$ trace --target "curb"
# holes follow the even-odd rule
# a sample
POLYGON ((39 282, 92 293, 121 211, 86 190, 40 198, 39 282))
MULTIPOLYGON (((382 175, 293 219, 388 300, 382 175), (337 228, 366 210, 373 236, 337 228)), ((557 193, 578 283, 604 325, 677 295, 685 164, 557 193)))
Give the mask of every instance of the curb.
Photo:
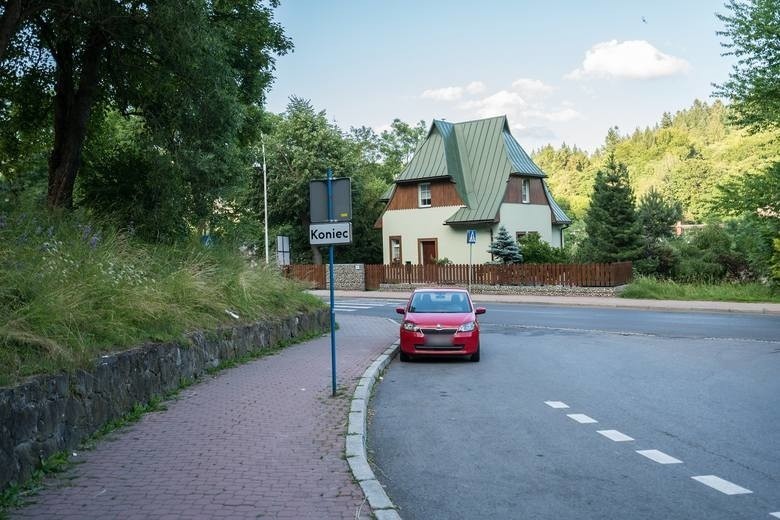
POLYGON ((345 446, 347 461, 353 476, 358 482, 377 520, 402 520, 396 508, 377 479, 368 461, 365 447, 368 403, 370 398, 372 388, 379 374, 392 360, 398 351, 399 346, 397 341, 377 357, 374 361, 365 371, 361 377, 355 390, 351 402, 345 446))

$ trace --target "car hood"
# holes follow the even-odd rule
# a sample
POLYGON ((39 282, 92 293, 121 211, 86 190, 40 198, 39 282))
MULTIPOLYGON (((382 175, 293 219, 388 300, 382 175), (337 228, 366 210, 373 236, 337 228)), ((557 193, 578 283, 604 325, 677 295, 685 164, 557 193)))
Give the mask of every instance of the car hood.
POLYGON ((405 319, 418 325, 425 325, 436 326, 436 325, 456 327, 468 322, 476 320, 473 312, 461 313, 410 313, 406 314, 405 319))

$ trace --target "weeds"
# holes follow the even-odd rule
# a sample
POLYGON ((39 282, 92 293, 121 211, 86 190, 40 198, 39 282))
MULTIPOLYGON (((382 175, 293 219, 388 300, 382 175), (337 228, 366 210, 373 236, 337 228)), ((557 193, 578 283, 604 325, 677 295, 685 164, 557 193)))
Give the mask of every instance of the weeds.
POLYGON ((663 300, 698 300, 744 302, 780 302, 780 294, 773 294, 770 287, 757 283, 680 283, 668 280, 659 280, 649 277, 638 277, 621 292, 620 296, 624 298, 654 299, 663 300))

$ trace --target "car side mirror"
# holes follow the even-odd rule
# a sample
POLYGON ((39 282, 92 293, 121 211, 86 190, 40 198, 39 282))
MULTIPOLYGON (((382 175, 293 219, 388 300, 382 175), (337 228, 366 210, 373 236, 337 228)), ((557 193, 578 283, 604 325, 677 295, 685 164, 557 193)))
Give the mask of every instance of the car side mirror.
POLYGON ((478 315, 484 314, 486 313, 486 309, 482 307, 476 307, 475 310, 475 314, 478 315))
POLYGON ((396 310, 397 313, 400 314, 405 315, 406 313, 405 308, 403 307, 397 307, 396 310))

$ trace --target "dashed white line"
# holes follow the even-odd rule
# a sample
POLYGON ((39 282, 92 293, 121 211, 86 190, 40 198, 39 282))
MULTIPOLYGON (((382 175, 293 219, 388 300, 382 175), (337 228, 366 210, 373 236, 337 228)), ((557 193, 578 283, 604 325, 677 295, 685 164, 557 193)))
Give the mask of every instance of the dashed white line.
POLYGON ((633 441, 633 438, 620 432, 616 430, 600 430, 596 432, 602 435, 615 442, 622 442, 633 441))
POLYGON ((636 452, 658 463, 663 464, 677 464, 682 463, 682 461, 658 450, 637 450, 636 452))
POLYGON ((354 312, 358 309, 350 308, 334 307, 334 311, 339 312, 354 312))
POLYGON ((584 414, 567 414, 568 417, 577 422, 581 424, 585 424, 598 423, 598 421, 584 414))
POLYGON ((568 408, 570 407, 566 404, 560 401, 545 401, 545 405, 546 404, 552 408, 559 409, 563 409, 568 408))
POLYGON ((695 476, 691 478, 697 481, 721 492, 727 495, 748 494, 752 493, 752 491, 716 476, 712 475, 705 475, 703 476, 695 476))

